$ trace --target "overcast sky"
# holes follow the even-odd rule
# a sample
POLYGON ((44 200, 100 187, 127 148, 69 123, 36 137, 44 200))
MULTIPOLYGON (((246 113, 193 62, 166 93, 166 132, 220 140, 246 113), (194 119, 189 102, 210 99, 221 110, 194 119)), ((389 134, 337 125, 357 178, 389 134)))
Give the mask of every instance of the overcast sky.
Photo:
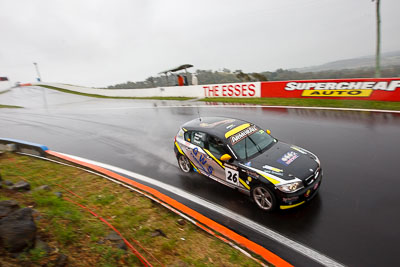
MULTIPOLYGON (((138 81, 157 74, 161 71, 186 63, 193 64, 195 68, 216 70, 226 68, 233 70, 241 69, 246 72, 274 71, 278 68, 305 67, 342 59, 375 54, 375 4, 369 0, 165 0, 35 0, 0 0, 0 76, 7 76, 13 81, 29 82, 35 80, 36 74, 33 63, 38 62, 43 81, 65 83, 89 86, 105 86, 128 81, 138 81)), ((382 32, 382 52, 400 50, 400 0, 381 0, 382 32)))

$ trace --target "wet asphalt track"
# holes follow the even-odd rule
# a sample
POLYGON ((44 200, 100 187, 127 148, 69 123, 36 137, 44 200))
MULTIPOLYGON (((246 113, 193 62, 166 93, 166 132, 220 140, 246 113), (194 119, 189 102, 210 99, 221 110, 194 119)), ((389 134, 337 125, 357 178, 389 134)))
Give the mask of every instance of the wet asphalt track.
MULTIPOLYGON (((198 102, 190 102, 98 99, 72 95, 45 89, 43 88, 15 88, 10 92, 0 94, 0 104, 25 106, 25 109, 0 109, 0 137, 20 139, 47 145, 52 150, 79 156, 109 164, 154 178, 216 203, 322 253, 346 265, 353 266, 398 266, 397 254, 400 237, 399 191, 400 185, 400 163, 399 159, 400 143, 400 114, 346 111, 330 111, 302 109, 276 109, 256 107, 192 107, 198 102), (228 116, 248 120, 271 130, 273 135, 284 142, 293 143, 312 151, 320 157, 324 171, 324 179, 318 196, 308 204, 294 209, 268 214, 259 211, 245 196, 197 174, 185 175, 178 170, 173 151, 173 139, 180 124, 197 117, 198 109, 202 116, 228 116)), ((308 266, 314 263, 305 257, 289 251, 282 246, 271 247, 275 243, 260 237, 250 230, 192 204, 193 208, 215 217, 214 219, 258 242, 297 266, 308 266)))

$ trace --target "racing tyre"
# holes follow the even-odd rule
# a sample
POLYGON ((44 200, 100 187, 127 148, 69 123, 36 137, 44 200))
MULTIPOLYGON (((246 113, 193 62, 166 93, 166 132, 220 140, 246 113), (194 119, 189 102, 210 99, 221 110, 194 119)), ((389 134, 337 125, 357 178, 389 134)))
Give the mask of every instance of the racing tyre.
POLYGON ((192 167, 188 158, 184 155, 180 154, 178 157, 178 163, 179 167, 183 172, 187 173, 191 171, 192 169, 192 167))
POLYGON ((271 190, 266 187, 262 185, 258 185, 253 189, 251 194, 253 199, 259 208, 265 211, 272 211, 276 209, 277 203, 275 195, 271 192, 271 190))

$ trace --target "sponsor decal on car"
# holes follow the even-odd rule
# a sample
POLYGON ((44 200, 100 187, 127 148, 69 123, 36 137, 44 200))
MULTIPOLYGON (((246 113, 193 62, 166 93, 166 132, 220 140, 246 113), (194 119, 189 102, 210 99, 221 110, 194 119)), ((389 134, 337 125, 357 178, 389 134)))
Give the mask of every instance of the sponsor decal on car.
POLYGON ((208 128, 212 128, 217 126, 221 124, 226 124, 231 123, 235 121, 234 119, 227 119, 225 120, 217 121, 213 123, 204 123, 206 122, 200 123, 200 127, 208 128))
POLYGON ((279 159, 276 161, 282 164, 287 166, 291 164, 294 160, 296 160, 299 156, 296 152, 292 151, 290 151, 286 153, 279 159))
POLYGON ((191 153, 191 155, 195 160, 198 165, 204 172, 207 176, 211 175, 213 172, 213 168, 212 166, 208 166, 206 169, 206 166, 205 166, 207 162, 206 156, 202 153, 200 153, 197 147, 194 147, 190 153, 191 153))
POLYGON ((282 201, 288 203, 288 202, 292 202, 298 200, 299 198, 299 196, 293 196, 295 197, 283 198, 282 197, 282 201))
POLYGON ((194 137, 193 143, 198 144, 196 145, 200 145, 204 142, 205 138, 205 134, 203 133, 195 132, 194 137))
POLYGON ((303 154, 307 154, 307 152, 306 152, 300 148, 295 146, 291 146, 290 148, 299 152, 303 154))
POLYGON ((235 124, 231 124, 227 126, 226 129, 229 130, 235 127, 235 124))
POLYGON ((246 137, 252 134, 257 131, 258 131, 258 128, 254 125, 247 128, 232 136, 230 139, 231 144, 233 145, 239 142, 245 138, 246 137))
POLYGON ((248 170, 246 170, 247 174, 249 177, 256 178, 256 180, 259 176, 259 174, 254 171, 248 170))
POLYGON ((271 174, 278 175, 282 176, 283 174, 283 170, 282 170, 278 168, 267 165, 264 165, 263 168, 265 172, 271 174))
POLYGON ((224 163, 224 166, 229 168, 232 169, 237 170, 238 168, 239 167, 226 163, 224 163))
POLYGON ((264 165, 263 167, 264 169, 271 170, 277 172, 283 172, 283 170, 278 168, 267 165, 264 165))

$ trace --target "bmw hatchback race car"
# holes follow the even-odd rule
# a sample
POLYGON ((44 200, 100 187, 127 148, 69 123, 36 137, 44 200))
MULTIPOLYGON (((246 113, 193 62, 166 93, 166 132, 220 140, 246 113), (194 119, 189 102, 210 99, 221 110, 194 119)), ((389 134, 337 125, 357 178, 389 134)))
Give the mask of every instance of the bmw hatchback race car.
POLYGON ((203 117, 185 123, 176 135, 174 143, 174 149, 178 162, 179 168, 186 173, 194 171, 206 176, 218 182, 248 195, 253 199, 257 206, 265 211, 271 211, 277 208, 286 209, 298 206, 313 198, 319 189, 322 178, 322 171, 319 160, 316 155, 300 147, 282 142, 271 136, 269 130, 265 130, 251 123, 242 120, 219 117, 203 117))

